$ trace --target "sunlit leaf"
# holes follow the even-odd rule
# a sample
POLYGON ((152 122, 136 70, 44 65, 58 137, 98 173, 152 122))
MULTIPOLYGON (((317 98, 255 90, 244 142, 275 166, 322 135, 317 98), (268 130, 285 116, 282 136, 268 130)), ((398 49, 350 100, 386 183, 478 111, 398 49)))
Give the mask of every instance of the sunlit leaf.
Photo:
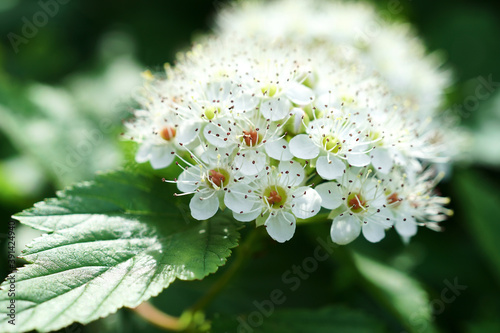
POLYGON ((10 281, 6 281, 0 293, 0 332, 14 332, 34 330, 47 331, 55 330, 75 322, 87 323, 110 314, 123 306, 134 307, 160 292, 176 279, 188 280, 201 279, 217 270, 226 260, 237 243, 239 235, 236 225, 222 216, 203 222, 195 221, 188 217, 182 202, 174 199, 170 186, 155 177, 124 172, 116 172, 98 176, 94 182, 82 183, 59 193, 57 198, 45 200, 15 217, 25 224, 48 233, 32 242, 23 253, 23 258, 31 263, 15 274, 15 297, 9 296, 10 281), (15 299, 15 326, 8 323, 10 319, 7 315, 11 299, 15 299))

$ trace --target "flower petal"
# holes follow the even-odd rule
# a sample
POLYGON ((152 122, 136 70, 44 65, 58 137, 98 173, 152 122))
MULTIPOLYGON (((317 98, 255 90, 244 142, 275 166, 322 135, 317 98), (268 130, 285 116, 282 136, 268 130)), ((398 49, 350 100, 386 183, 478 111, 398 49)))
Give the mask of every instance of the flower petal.
POLYGON ((393 165, 393 160, 389 153, 386 149, 380 148, 374 148, 370 153, 371 158, 371 162, 375 169, 385 174, 387 174, 391 169, 393 165))
POLYGON ((322 199, 316 190, 312 189, 306 186, 297 189, 292 195, 292 211, 295 216, 299 218, 305 219, 311 217, 315 215, 320 211, 322 199))
POLYGON ((416 234, 418 228, 415 219, 411 217, 406 217, 408 218, 399 218, 397 219, 395 224, 395 228, 399 235, 403 237, 404 239, 408 239, 416 234))
POLYGON ((211 193, 209 191, 205 192, 199 192, 195 194, 191 200, 189 205, 193 218, 199 220, 205 220, 210 218, 215 215, 219 208, 219 200, 217 195, 211 193))
POLYGON ((289 144, 291 153, 297 158, 306 159, 311 159, 317 157, 319 153, 319 147, 317 147, 309 137, 308 135, 302 134, 296 136, 292 138, 289 144))
POLYGON ((191 166, 180 174, 177 182, 177 186, 180 191, 185 193, 194 192, 200 185, 201 180, 202 176, 202 172, 199 166, 191 166))
POLYGON ((284 139, 278 139, 280 140, 270 141, 265 144, 265 149, 268 155, 272 158, 281 161, 287 161, 292 160, 293 156, 290 151, 288 142, 284 139))
POLYGON ((269 216, 265 223, 266 228, 268 233, 272 238, 278 242, 282 243, 289 240, 293 237, 296 228, 295 217, 291 213, 285 212, 279 212, 274 215, 269 215, 269 216))
POLYGON ((217 147, 227 147, 234 143, 230 140, 226 130, 212 122, 206 125, 203 131, 205 137, 208 142, 213 145, 217 147))
MULTIPOLYGON (((379 208, 377 209, 377 213, 372 215, 368 218, 367 219, 368 222, 373 221, 375 221, 384 228, 389 228, 393 226, 394 222, 394 215, 390 208, 386 207, 385 206, 386 201, 384 197, 385 196, 379 196, 383 198, 384 198, 384 202, 380 204, 379 208)), ((374 200, 370 202, 370 209, 373 210, 377 207, 374 203, 379 200, 374 200)))
POLYGON ((200 121, 188 121, 190 122, 185 122, 178 128, 176 138, 177 142, 182 143, 180 144, 186 145, 194 141, 196 137, 201 133, 200 128, 202 127, 203 123, 200 121))
POLYGON ((368 154, 364 153, 347 153, 347 160, 350 165, 358 167, 366 166, 366 165, 370 164, 370 157, 368 154))
POLYGON ((155 169, 159 169, 164 168, 171 164, 175 158, 175 150, 170 143, 169 145, 153 146, 151 150, 151 156, 150 160, 151 166, 155 169))
POLYGON ((370 242, 375 243, 380 241, 381 240, 385 237, 385 230, 384 226, 381 225, 376 223, 370 222, 367 223, 362 226, 362 231, 365 238, 370 242))
POLYGON ((137 163, 143 163, 149 161, 149 160, 151 157, 152 144, 148 143, 144 143, 142 144, 141 144, 136 153, 135 159, 137 163))
POLYGON ((356 217, 349 215, 344 215, 342 216, 338 216, 333 219, 330 232, 331 237, 333 242, 342 245, 348 244, 354 240, 358 237, 361 231, 361 226, 359 221, 356 217))
POLYGON ((314 100, 314 94, 313 90, 307 87, 302 84, 295 82, 291 82, 287 85, 285 93, 288 98, 294 103, 300 105, 306 105, 310 103, 314 100))
POLYGON ((290 111, 290 103, 287 99, 283 98, 277 98, 279 99, 266 100, 261 103, 260 109, 261 113, 266 119, 270 119, 272 121, 276 121, 284 119, 288 115, 290 111))
POLYGON ((322 207, 329 209, 334 209, 338 207, 342 204, 342 194, 340 188, 337 183, 333 182, 329 182, 318 185, 315 189, 322 198, 322 207))
POLYGON ((246 184, 237 183, 230 187, 225 195, 224 200, 225 205, 234 212, 239 213, 248 213, 254 206, 256 202, 256 196, 253 194, 252 187, 246 184))
POLYGON ((259 100, 257 97, 245 94, 242 94, 237 97, 234 98, 233 102, 234 109, 233 107, 233 112, 239 113, 242 112, 248 112, 254 110, 257 106, 259 102, 259 100))
MULTIPOLYGON (((226 156, 230 156, 233 152, 236 147, 237 146, 231 146, 223 148, 220 148, 209 145, 208 147, 204 147, 204 149, 201 149, 201 153, 200 157, 202 161, 209 165, 216 165, 220 163, 221 157, 226 156)), ((194 152, 197 153, 197 151, 194 152)))
POLYGON ((305 177, 305 170, 299 162, 293 161, 284 161, 279 164, 278 169, 282 175, 280 179, 280 184, 287 186, 298 186, 302 184, 305 177))
POLYGON ((236 156, 234 160, 234 165, 240 172, 246 176, 254 175, 258 173, 263 170, 267 161, 265 152, 259 152, 255 150, 245 150, 240 153, 240 155, 236 156))
POLYGON ((260 216, 261 212, 261 210, 258 206, 258 208, 252 210, 246 213, 241 213, 233 211, 233 217, 237 220, 241 222, 248 222, 252 221, 256 219, 260 216))
POLYGON ((344 162, 340 159, 334 156, 330 156, 330 160, 325 156, 320 156, 317 160, 316 165, 316 169, 319 175, 324 179, 329 180, 336 179, 340 178, 343 174, 346 167, 344 162))

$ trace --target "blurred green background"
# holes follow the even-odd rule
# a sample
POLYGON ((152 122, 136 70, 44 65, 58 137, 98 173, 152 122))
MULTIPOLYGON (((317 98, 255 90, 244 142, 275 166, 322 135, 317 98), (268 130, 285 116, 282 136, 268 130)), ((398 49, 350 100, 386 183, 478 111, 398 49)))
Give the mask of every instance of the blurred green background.
MULTIPOLYGON (((0 277, 7 275, 5 241, 6 227, 11 215, 30 206, 73 182, 91 179, 95 171, 116 168, 123 162, 119 137, 122 120, 131 109, 130 96, 141 83, 140 72, 145 69, 160 70, 165 62, 172 62, 177 52, 188 48, 193 37, 209 31, 214 13, 226 2, 197 0, 175 1, 119 1, 71 0, 59 6, 57 13, 27 39, 12 45, 12 33, 21 36, 25 17, 30 21, 41 9, 39 1, 17 0, 0 0, 0 176, 0 277)), ((442 332, 500 332, 500 193, 499 189, 500 147, 500 89, 492 89, 491 94, 460 114, 463 126, 469 129, 474 139, 464 161, 455 166, 451 175, 440 187, 440 191, 451 198, 455 216, 445 223, 445 233, 436 233, 422 228, 407 247, 393 233, 376 245, 359 240, 351 246, 359 252, 367 252, 407 275, 419 280, 433 300, 440 300, 448 282, 468 286, 440 311, 434 313, 436 326, 442 332)), ((500 83, 500 1, 464 1, 400 0, 405 12, 398 18, 411 21, 432 52, 439 50, 447 61, 446 66, 454 70, 456 84, 447 92, 448 106, 454 112, 473 95, 482 78, 500 83)), ((351 259, 341 248, 331 262, 323 263, 318 272, 303 282, 303 286, 289 298, 284 307, 320 307, 330 304, 339 304, 364 311, 379 319, 389 331, 401 332, 405 331, 398 319, 397 304, 379 292, 373 292, 368 278, 344 262, 351 259)), ((210 313, 239 313, 253 311, 252 299, 265 299, 280 281, 281 274, 314 250, 316 234, 328 234, 328 225, 321 225, 285 244, 265 243, 258 255, 210 308, 210 313)), ((178 282, 153 301, 159 307, 177 315, 196 300, 214 279, 208 278, 201 282, 178 282)), ((89 325, 84 331, 117 332, 154 331, 145 322, 124 310, 108 318, 89 325)), ((26 229, 18 243, 29 241, 30 233, 26 229)), ((377 5, 383 9, 388 3, 377 0, 377 5)), ((77 332, 82 327, 75 325, 70 331, 77 332)))

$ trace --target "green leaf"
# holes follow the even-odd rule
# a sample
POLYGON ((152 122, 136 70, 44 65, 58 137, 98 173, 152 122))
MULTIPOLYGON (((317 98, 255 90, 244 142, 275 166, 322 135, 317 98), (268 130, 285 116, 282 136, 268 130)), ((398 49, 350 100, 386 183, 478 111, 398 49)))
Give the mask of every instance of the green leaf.
POLYGON ((494 273, 496 272, 497 280, 500 281, 500 243, 497 236, 500 235, 500 225, 498 218, 500 215, 500 197, 498 189, 477 173, 470 171, 457 173, 454 184, 455 189, 454 193, 459 202, 459 213, 464 216, 464 220, 472 232, 476 239, 478 244, 492 264, 494 273))
POLYGON ((357 253, 353 253, 354 262, 358 270, 369 286, 369 291, 399 317, 405 327, 411 332, 435 332, 436 330, 432 322, 432 309, 428 295, 417 281, 398 270, 387 265, 357 253))
POLYGON ((24 224, 49 233, 33 241, 23 253, 23 258, 32 263, 15 273, 16 326, 9 324, 7 315, 10 300, 8 294, 10 284, 6 280, 0 293, 0 332, 13 332, 34 330, 51 331, 64 327, 74 322, 87 323, 114 312, 121 307, 135 307, 159 293, 177 278, 183 280, 201 279, 217 270, 231 253, 230 249, 236 246, 239 236, 236 223, 220 216, 204 222, 195 221, 187 217, 189 211, 183 202, 172 196, 172 187, 155 177, 124 172, 116 172, 98 176, 95 181, 80 184, 58 193, 58 197, 37 204, 32 208, 15 216, 24 224))
POLYGON ((212 327, 212 333, 235 332, 272 333, 301 333, 305 332, 324 333, 338 332, 347 333, 370 333, 385 332, 383 326, 376 320, 365 313, 339 306, 316 310, 304 309, 288 309, 273 311, 269 306, 260 311, 257 310, 244 316, 240 316, 236 318, 232 316, 221 316, 213 320, 212 327))

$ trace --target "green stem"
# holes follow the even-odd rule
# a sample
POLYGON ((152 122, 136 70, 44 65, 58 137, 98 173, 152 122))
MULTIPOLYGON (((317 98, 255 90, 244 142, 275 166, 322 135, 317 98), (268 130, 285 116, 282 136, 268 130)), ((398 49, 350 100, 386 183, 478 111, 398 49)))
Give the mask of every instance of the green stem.
POLYGON ((252 252, 252 245, 260 231, 256 228, 252 230, 243 243, 237 248, 236 253, 235 259, 231 265, 202 298, 197 301, 189 310, 190 312, 194 313, 203 310, 220 292, 234 276, 239 269, 252 252))

